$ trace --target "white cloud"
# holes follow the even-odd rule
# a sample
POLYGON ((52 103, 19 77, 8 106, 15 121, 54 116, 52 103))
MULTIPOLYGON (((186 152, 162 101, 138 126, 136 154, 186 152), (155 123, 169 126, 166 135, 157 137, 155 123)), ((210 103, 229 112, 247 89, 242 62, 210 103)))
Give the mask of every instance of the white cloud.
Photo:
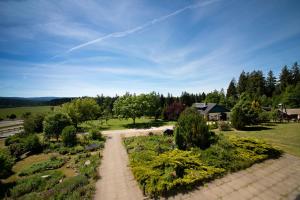
POLYGON ((175 16, 187 10, 195 9, 197 8, 206 6, 219 0, 210 0, 208 1, 203 2, 196 4, 190 5, 183 8, 177 10, 161 17, 157 18, 155 18, 141 25, 124 31, 114 32, 98 38, 81 44, 73 47, 68 50, 67 53, 69 53, 75 50, 81 49, 82 48, 111 38, 115 38, 124 37, 131 34, 135 33, 144 29, 155 24, 166 20, 171 17, 175 16))

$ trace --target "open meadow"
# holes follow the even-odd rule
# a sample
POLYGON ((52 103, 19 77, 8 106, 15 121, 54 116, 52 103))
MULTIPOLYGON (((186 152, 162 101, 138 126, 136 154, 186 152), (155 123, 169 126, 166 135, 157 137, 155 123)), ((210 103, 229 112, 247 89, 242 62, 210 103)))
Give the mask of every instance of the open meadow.
POLYGON ((6 108, 0 108, 0 118, 4 119, 7 118, 7 115, 15 114, 18 117, 16 118, 21 118, 22 114, 29 112, 32 114, 48 112, 51 111, 51 107, 54 107, 52 106, 32 106, 28 107, 24 107, 6 108))

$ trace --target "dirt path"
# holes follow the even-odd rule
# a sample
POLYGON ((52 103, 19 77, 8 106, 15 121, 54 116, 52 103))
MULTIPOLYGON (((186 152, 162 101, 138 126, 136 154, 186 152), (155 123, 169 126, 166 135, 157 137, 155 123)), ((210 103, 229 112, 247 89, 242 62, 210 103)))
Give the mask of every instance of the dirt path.
POLYGON ((138 134, 145 134, 151 131, 156 131, 163 130, 171 127, 163 127, 144 130, 139 129, 139 130, 132 129, 119 131, 104 131, 103 134, 108 136, 103 153, 103 157, 99 171, 101 178, 97 181, 96 186, 96 190, 95 199, 98 200, 140 200, 145 199, 135 180, 128 165, 128 158, 127 153, 122 143, 121 139, 121 135, 132 136, 138 134))

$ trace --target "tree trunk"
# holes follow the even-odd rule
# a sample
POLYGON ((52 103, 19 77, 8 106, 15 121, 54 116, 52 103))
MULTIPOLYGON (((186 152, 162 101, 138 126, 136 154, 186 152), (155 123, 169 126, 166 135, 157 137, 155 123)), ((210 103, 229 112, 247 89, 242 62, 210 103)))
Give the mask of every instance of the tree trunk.
POLYGON ((135 117, 131 119, 133 119, 133 123, 135 126, 135 117))

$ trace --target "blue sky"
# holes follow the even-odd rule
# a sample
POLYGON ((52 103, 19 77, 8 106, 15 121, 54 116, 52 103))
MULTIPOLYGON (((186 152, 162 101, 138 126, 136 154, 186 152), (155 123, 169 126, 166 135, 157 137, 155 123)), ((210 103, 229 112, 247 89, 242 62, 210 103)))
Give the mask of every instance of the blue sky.
POLYGON ((21 96, 25 97, 42 96, 95 96, 102 93, 106 95, 124 94, 126 91, 138 93, 154 91, 166 94, 169 92, 175 95, 180 95, 182 91, 195 92, 207 92, 217 89, 226 88, 233 77, 237 78, 242 70, 248 71, 260 69, 266 72, 271 69, 278 75, 283 64, 290 65, 300 60, 300 0, 244 0, 110 0, 96 1, 88 0, 76 1, 72 0, 56 1, 49 1, 24 0, 20 1, 0 1, 0 96, 21 96))

